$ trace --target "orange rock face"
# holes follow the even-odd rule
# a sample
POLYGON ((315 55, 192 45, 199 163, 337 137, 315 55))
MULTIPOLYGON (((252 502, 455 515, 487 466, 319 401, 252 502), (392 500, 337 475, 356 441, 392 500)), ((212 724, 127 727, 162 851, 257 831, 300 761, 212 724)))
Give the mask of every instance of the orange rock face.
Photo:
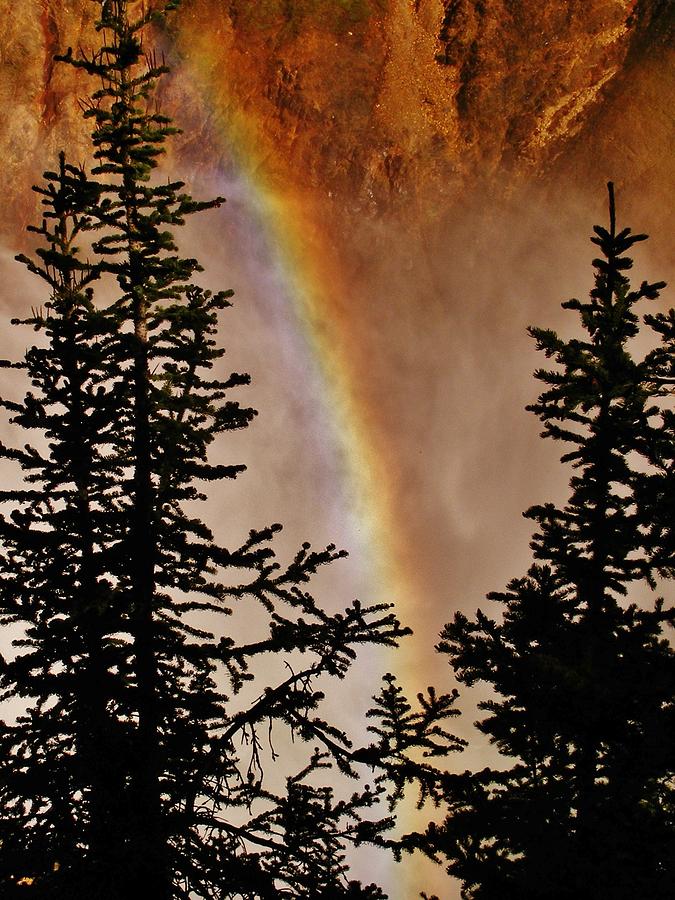
MULTIPOLYGON (((614 179, 642 185, 646 176, 672 183, 672 116, 666 115, 673 99, 673 6, 659 0, 554 0, 548 3, 464 0, 302 0, 249 3, 245 0, 187 0, 167 28, 165 46, 173 65, 179 63, 181 83, 165 88, 169 109, 189 130, 181 148, 194 164, 228 164, 227 140, 243 129, 266 177, 351 204, 372 215, 430 191, 451 201, 477 178, 500 179, 510 186, 521 177, 550 176, 557 163, 582 167, 591 179, 599 168, 598 145, 611 157, 614 179)), ((64 144, 74 156, 85 151, 84 133, 76 100, 87 92, 86 80, 51 59, 56 51, 91 45, 93 6, 85 0, 64 4, 57 0, 1 0, 0 12, 6 25, 0 38, 0 84, 4 113, 0 127, 0 144, 5 152, 1 186, 12 208, 28 209, 25 191, 40 167, 64 144)), ((6 204, 3 219, 5 229, 13 230, 6 204)))

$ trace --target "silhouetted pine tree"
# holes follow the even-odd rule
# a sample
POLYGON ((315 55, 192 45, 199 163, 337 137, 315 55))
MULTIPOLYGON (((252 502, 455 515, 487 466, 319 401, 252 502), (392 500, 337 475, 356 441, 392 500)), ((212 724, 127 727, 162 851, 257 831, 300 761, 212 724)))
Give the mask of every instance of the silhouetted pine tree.
POLYGON ((390 677, 377 699, 375 743, 354 748, 344 731, 322 718, 320 676, 344 677, 361 645, 394 645, 406 632, 385 603, 363 608, 357 601, 337 615, 324 612, 307 588, 318 568, 345 555, 331 546, 317 552, 305 543, 287 567, 276 562, 271 542, 280 525, 255 531, 234 551, 217 545, 209 528, 190 511, 204 497, 202 485, 233 477, 244 467, 211 463, 208 448, 218 434, 246 426, 255 414, 228 397, 248 376, 215 376, 224 352, 215 343, 218 316, 229 304, 230 292, 210 293, 193 283, 198 261, 180 256, 171 232, 189 215, 221 204, 194 202, 179 183, 151 178, 164 142, 176 129, 153 108, 152 90, 165 69, 142 45, 143 29, 177 3, 164 3, 161 12, 119 0, 97 0, 101 46, 89 55, 68 53, 61 59, 95 77, 100 88, 82 106, 92 125, 96 164, 90 174, 62 158, 39 189, 45 207, 37 258, 19 258, 50 287, 49 301, 26 320, 41 336, 22 362, 3 364, 26 374, 33 387, 22 401, 2 400, 16 429, 37 433, 35 445, 0 448, 1 455, 24 469, 23 485, 0 493, 0 622, 15 635, 14 650, 0 659, 0 697, 18 711, 16 721, 6 716, 0 732, 0 885, 4 896, 71 898, 174 898, 383 897, 381 890, 349 881, 343 848, 350 842, 378 841, 391 822, 371 810, 380 794, 399 791, 413 776, 412 752, 436 755, 457 744, 439 723, 453 712, 453 696, 428 695, 414 712, 390 677), (287 779, 285 790, 264 774, 265 758, 277 759, 271 738, 274 723, 317 748, 300 773, 287 779), (225 626, 232 607, 253 604, 265 611, 268 625, 257 637, 241 642, 225 626), (359 765, 376 769, 374 784, 341 801, 323 782, 331 765, 356 778, 359 765), (260 684, 252 701, 237 703, 223 693, 226 682, 235 696, 255 676, 260 684), (277 682, 265 661, 276 657, 288 666, 277 682), (216 616, 223 623, 220 635, 203 624, 216 616), (89 261, 76 244, 89 244, 89 261))
POLYGON ((673 435, 674 314, 647 318, 666 338, 661 348, 639 357, 637 304, 656 298, 663 284, 647 284, 632 291, 625 273, 633 263, 623 254, 646 236, 616 231, 613 190, 610 184, 610 228, 594 228, 602 256, 594 261, 596 283, 587 302, 572 300, 562 306, 578 314, 584 337, 566 340, 549 330, 530 328, 539 348, 558 366, 535 374, 547 387, 531 409, 544 423, 543 434, 570 447, 561 460, 573 466, 568 503, 535 506, 525 513, 538 524, 532 544, 536 563, 503 592, 488 595, 502 610, 497 620, 479 610, 473 621, 459 612, 443 631, 439 651, 448 654, 458 679, 468 686, 483 682, 492 687, 493 697, 479 705, 486 715, 477 725, 504 756, 504 768, 489 768, 447 780, 448 818, 414 843, 446 858, 449 871, 463 881, 463 897, 504 899, 670 897, 675 873, 675 823, 672 786, 675 773, 675 654, 670 643, 675 615, 660 599, 648 609, 640 600, 658 572, 672 577, 673 435))

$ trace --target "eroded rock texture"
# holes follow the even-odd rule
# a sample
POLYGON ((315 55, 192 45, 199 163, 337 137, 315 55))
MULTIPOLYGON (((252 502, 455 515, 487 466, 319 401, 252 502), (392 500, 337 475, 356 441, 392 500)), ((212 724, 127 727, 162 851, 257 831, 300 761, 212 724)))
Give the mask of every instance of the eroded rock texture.
MULTIPOLYGON (((657 181, 672 199, 673 83, 673 5, 665 0, 416 0, 234 0, 186 0, 162 40, 178 75, 165 90, 165 104, 186 128, 180 151, 198 165, 229 165, 233 151, 254 155, 264 177, 358 207, 366 213, 380 213, 432 190, 441 204, 450 203, 477 178, 498 180, 508 188, 525 176, 548 176, 560 166, 583 171, 586 179, 613 177, 642 193, 646 180, 657 181)), ((41 167, 65 144, 76 158, 86 147, 76 98, 87 93, 86 79, 52 60, 54 51, 91 45, 94 6, 86 0, 1 0, 0 71, 2 174, 4 229, 13 230, 14 210, 24 219, 30 207, 25 191, 41 167)))

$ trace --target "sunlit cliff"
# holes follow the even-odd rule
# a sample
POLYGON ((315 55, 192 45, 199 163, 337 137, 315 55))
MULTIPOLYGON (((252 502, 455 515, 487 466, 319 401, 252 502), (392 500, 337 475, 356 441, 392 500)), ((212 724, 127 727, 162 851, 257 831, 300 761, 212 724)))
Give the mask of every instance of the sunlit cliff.
MULTIPOLYGON (((647 177, 672 193, 672 169, 673 9, 665 0, 555 0, 549 3, 459 0, 265 0, 256 4, 243 0, 186 0, 162 41, 176 76, 164 106, 187 128, 180 150, 201 165, 229 165, 233 149, 221 137, 245 134, 261 175, 285 187, 335 201, 335 207, 374 215, 434 193, 440 206, 450 204, 477 179, 499 178, 507 189, 522 178, 548 177, 566 167, 577 166, 588 180, 610 174, 638 192, 647 177), (183 66, 195 76, 186 82, 183 66)), ((22 0, 21 4, 2 0, 3 30, 0 38, 3 166, 4 227, 11 230, 16 199, 26 208, 25 191, 45 157, 63 145, 76 149, 81 143, 83 127, 76 100, 87 91, 74 72, 53 62, 53 53, 89 45, 93 10, 87 0, 22 0)))

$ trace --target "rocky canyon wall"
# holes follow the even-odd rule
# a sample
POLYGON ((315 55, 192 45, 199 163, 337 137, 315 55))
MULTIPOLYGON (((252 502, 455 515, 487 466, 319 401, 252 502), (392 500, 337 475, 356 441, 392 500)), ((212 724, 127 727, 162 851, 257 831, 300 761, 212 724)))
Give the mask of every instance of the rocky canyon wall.
MULTIPOLYGON (((452 203, 478 179, 498 180, 506 192, 523 179, 548 178, 565 167, 581 168, 586 179, 612 177, 641 193, 647 178, 672 196, 673 5, 665 0, 493 0, 267 0, 253 4, 245 0, 186 0, 162 40, 177 77, 166 89, 165 105, 187 130, 179 149, 194 164, 228 166, 232 136, 244 130, 264 176, 374 216, 433 193, 439 207, 452 203)), ((0 36, 0 144, 3 148, 3 228, 13 231, 17 206, 27 211, 26 191, 40 166, 63 145, 76 157, 85 146, 77 99, 87 93, 86 79, 52 60, 56 51, 92 45, 93 5, 86 0, 1 0, 3 30, 0 36)))

